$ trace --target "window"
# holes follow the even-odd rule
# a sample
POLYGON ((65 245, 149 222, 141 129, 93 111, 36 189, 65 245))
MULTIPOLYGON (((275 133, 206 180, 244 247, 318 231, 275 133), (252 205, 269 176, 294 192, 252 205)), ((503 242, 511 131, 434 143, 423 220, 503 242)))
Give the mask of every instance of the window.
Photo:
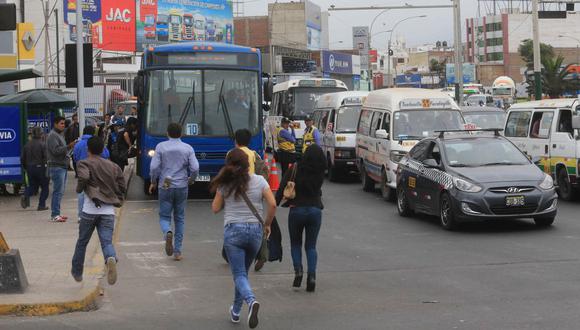
POLYGON ((380 121, 382 117, 383 113, 381 112, 375 112, 372 120, 370 136, 373 137, 375 137, 376 130, 380 129, 380 121))
POLYGON ((329 120, 327 124, 325 129, 333 130, 335 126, 335 123, 336 113, 334 109, 329 112, 329 120))
POLYGON ((370 126, 372 117, 373 111, 369 110, 362 110, 361 113, 359 121, 358 129, 358 133, 364 135, 369 135, 370 126))
POLYGON ((511 112, 506 123, 505 136, 510 137, 527 137, 528 129, 530 122, 531 116, 531 112, 511 112))
POLYGON ((440 165, 441 163, 441 158, 440 149, 437 143, 433 142, 431 142, 430 147, 430 151, 427 158, 433 159, 437 162, 436 163, 440 165))
POLYGON ((426 157, 427 151, 431 143, 434 143, 431 141, 420 141, 416 146, 412 148, 409 154, 411 158, 419 162, 422 162, 426 157))
POLYGON ((384 117, 382 122, 381 129, 384 129, 389 135, 389 140, 390 138, 390 116, 391 114, 387 112, 387 113, 384 114, 384 117))
POLYGON ((324 111, 321 116, 322 116, 320 123, 319 129, 323 132, 326 130, 328 120, 330 111, 324 111))
POLYGON ((486 43, 488 47, 498 46, 502 46, 503 44, 503 38, 491 38, 486 40, 486 43))
POLYGON ((532 138, 548 138, 549 136, 552 120, 554 116, 554 112, 546 112, 538 111, 533 114, 532 122, 529 135, 532 138))
POLYGON ((404 64, 405 62, 405 58, 397 58, 397 63, 400 64, 404 64))
POLYGON ((572 111, 570 110, 561 110, 560 112, 558 124, 558 132, 565 132, 571 134, 572 136, 574 135, 574 131, 572 127, 572 111))

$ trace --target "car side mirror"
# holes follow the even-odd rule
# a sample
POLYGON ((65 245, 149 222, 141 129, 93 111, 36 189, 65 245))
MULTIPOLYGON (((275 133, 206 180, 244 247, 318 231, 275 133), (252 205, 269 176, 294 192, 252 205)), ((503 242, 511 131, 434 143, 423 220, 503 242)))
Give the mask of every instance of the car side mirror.
POLYGON ((383 139, 389 139, 389 134, 383 129, 378 129, 380 130, 376 130, 375 134, 376 138, 383 139))
POLYGON ((439 168, 439 164, 437 163, 435 159, 430 158, 428 159, 423 160, 422 164, 426 167, 429 168, 439 168))
POLYGON ((572 119, 572 128, 575 129, 580 129, 580 116, 574 116, 572 119))
POLYGON ((528 157, 532 163, 536 164, 534 165, 539 165, 542 159, 541 157, 535 156, 534 157, 528 156, 528 157))

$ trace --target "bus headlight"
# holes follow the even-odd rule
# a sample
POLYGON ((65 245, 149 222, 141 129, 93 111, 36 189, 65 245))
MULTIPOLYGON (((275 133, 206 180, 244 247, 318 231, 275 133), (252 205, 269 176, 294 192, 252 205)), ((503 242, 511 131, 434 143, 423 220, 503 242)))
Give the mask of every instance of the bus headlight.
POLYGON ((150 158, 153 158, 155 154, 155 150, 149 150, 147 154, 150 158))

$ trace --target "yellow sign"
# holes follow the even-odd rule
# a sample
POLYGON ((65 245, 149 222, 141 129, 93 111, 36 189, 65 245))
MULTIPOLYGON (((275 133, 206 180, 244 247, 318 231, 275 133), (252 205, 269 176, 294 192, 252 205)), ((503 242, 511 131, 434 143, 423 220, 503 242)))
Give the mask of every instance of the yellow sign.
POLYGON ((17 56, 13 55, 0 55, 0 69, 17 69, 17 56))
POLYGON ((409 177, 408 184, 409 187, 411 188, 415 188, 416 186, 416 178, 414 177, 409 177))
POLYGON ((422 99, 422 107, 425 108, 430 108, 431 106, 431 100, 427 99, 422 99))
POLYGON ((34 45, 36 41, 34 34, 34 25, 31 23, 18 23, 17 27, 18 43, 18 56, 19 60, 35 60, 35 49, 34 45))

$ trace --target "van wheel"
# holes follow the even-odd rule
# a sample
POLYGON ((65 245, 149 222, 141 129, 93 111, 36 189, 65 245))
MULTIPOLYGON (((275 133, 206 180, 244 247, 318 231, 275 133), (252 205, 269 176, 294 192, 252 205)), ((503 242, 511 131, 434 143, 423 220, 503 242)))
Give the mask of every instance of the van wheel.
POLYGON ((381 178, 381 184, 380 188, 382 197, 386 201, 393 201, 395 197, 395 193, 394 189, 390 188, 388 185, 387 175, 386 171, 383 171, 381 178))
POLYGON ((558 187, 557 191, 560 198, 564 200, 568 201, 572 200, 573 196, 573 189, 568 175, 565 169, 566 168, 559 168, 557 172, 557 181, 558 187))
POLYGON ((366 170, 364 166, 364 163, 361 163, 360 174, 362 184, 363 188, 363 191, 370 192, 374 191, 375 186, 375 182, 367 175, 366 170))
POLYGON ((443 193, 440 200, 440 209, 439 207, 440 215, 440 222, 443 228, 451 231, 457 228, 457 224, 453 211, 452 202, 450 197, 447 193, 443 193))

